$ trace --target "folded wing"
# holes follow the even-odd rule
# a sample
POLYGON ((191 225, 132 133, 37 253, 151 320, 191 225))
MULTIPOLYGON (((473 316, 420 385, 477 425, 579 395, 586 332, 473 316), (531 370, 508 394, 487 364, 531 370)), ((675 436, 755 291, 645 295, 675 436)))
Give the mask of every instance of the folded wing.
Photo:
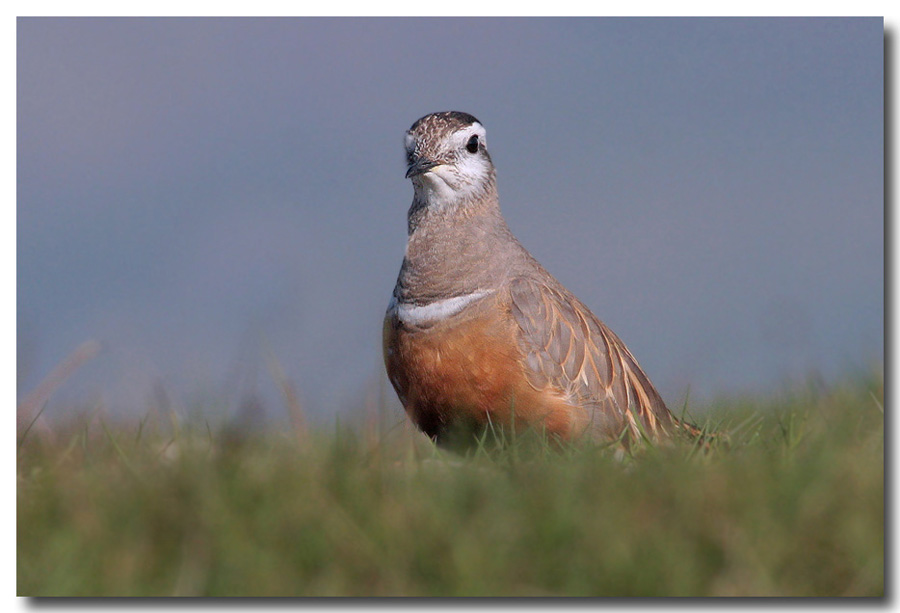
POLYGON ((590 427, 607 437, 617 438, 627 428, 632 436, 639 437, 643 434, 654 438, 662 430, 668 431, 675 421, 662 399, 624 343, 576 298, 565 290, 551 287, 534 279, 521 278, 513 281, 510 288, 512 314, 519 327, 518 341, 524 357, 529 384, 537 390, 549 389, 563 395, 573 406, 582 407, 589 413, 586 417, 590 427))

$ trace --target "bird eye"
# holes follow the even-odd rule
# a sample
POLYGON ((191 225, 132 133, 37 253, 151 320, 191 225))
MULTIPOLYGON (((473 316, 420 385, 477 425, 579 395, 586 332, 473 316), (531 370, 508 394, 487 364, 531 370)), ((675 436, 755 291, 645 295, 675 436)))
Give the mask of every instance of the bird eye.
POLYGON ((479 140, 477 135, 472 135, 468 141, 467 140, 466 147, 467 151, 474 154, 478 151, 479 140))

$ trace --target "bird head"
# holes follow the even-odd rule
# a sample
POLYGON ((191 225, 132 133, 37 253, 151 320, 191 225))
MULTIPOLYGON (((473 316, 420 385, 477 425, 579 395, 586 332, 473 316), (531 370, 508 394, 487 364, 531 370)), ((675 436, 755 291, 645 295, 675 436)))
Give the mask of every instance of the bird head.
POLYGON ((487 149, 485 128, 475 117, 466 113, 451 111, 426 115, 415 122, 405 135, 405 145, 407 168, 406 177, 411 179, 417 196, 430 208, 443 208, 460 204, 479 197, 494 183, 495 177, 494 167, 487 149))

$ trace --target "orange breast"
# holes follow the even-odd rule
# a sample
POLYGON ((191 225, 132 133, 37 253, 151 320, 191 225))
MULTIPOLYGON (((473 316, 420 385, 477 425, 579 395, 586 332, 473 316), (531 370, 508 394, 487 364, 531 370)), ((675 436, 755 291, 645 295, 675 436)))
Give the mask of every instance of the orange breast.
POLYGON ((456 429, 481 428, 489 423, 505 427, 515 422, 517 429, 533 427, 567 439, 584 411, 567 404, 559 390, 535 390, 527 381, 523 368, 522 355, 515 337, 515 322, 501 310, 478 306, 424 329, 406 327, 395 316, 387 315, 384 324, 384 354, 388 375, 409 416, 420 429, 440 443, 443 437, 456 429))

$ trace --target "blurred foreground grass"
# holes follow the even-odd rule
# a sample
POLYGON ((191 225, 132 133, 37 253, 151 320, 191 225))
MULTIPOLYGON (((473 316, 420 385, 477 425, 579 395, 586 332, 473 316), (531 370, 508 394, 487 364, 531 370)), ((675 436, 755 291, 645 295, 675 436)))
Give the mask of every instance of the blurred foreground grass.
POLYGON ((884 592, 884 501, 883 382, 880 374, 854 377, 825 390, 812 386, 765 399, 733 401, 710 414, 725 417, 732 444, 701 452, 686 443, 643 449, 623 459, 610 450, 582 445, 557 452, 527 439, 506 448, 460 456, 439 451, 398 418, 393 429, 339 427, 330 432, 236 432, 200 424, 167 426, 150 418, 135 424, 114 424, 97 418, 57 427, 52 438, 33 432, 19 438, 17 475, 17 592, 21 596, 184 595, 517 596, 521 595, 684 596, 718 595, 881 596, 884 592))

